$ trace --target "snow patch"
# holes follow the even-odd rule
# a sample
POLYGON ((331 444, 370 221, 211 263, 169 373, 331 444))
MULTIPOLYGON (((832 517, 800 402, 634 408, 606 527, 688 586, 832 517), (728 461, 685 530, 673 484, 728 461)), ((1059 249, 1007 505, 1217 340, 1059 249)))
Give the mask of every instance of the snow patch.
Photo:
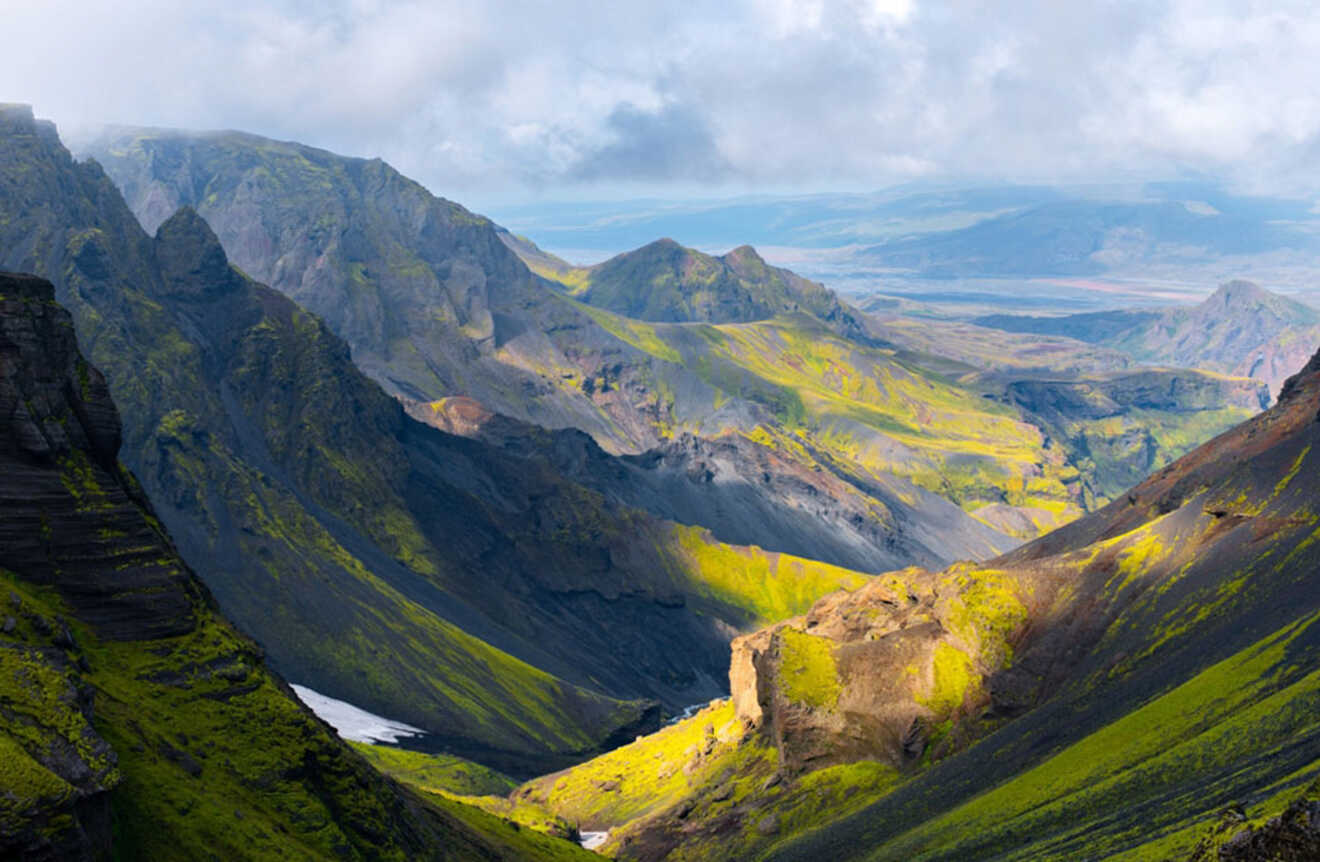
POLYGON ((342 738, 353 741, 371 743, 378 742, 393 743, 402 738, 424 735, 425 731, 407 724, 381 717, 361 709, 349 703, 326 696, 304 686, 292 684, 292 688, 300 700, 320 718, 332 726, 342 738))
POLYGON ((582 831, 580 835, 579 843, 584 849, 593 850, 603 845, 608 839, 610 833, 607 831, 582 831))

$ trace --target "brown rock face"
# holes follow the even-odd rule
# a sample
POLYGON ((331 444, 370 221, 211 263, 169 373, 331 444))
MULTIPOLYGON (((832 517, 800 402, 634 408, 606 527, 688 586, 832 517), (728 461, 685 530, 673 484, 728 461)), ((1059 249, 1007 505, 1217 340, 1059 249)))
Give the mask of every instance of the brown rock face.
POLYGON ((782 762, 791 770, 862 759, 879 760, 901 768, 912 765, 931 747, 933 753, 946 754, 964 743, 978 718, 997 709, 989 681, 1005 664, 1013 643, 1020 638, 1027 617, 1023 597, 1046 585, 1009 583, 976 584, 966 577, 969 567, 955 567, 939 575, 916 567, 881 576, 853 593, 839 592, 820 600, 807 614, 734 641, 730 678, 735 709, 742 720, 761 727, 778 748, 782 762))

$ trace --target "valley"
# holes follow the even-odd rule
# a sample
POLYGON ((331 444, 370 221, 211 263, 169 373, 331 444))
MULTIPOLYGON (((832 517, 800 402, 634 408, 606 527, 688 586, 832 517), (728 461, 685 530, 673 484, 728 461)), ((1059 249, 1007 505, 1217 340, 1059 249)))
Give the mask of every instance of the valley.
POLYGON ((1146 290, 1146 302, 1096 310, 1097 300, 1008 303, 834 287, 775 264, 746 239, 838 246, 824 227, 866 212, 896 221, 850 234, 847 255, 914 280, 1116 277, 1169 243, 1217 242, 1214 258, 1310 249, 1291 226, 1259 227, 1245 198, 1222 222, 1181 203, 1094 205, 1018 188, 926 198, 920 226, 912 199, 764 203, 636 220, 608 241, 691 222, 711 237, 743 225, 749 234, 718 255, 652 234, 592 265, 578 265, 428 189, 385 163, 245 133, 114 127, 82 143, 77 158, 28 106, 0 105, 0 269, 0 419, 10 440, 0 570, 14 590, 0 645, 13 659, 0 688, 0 743, 14 755, 0 810, 0 856, 192 858, 212 842, 235 858, 307 858, 932 859, 1192 858, 1253 825, 1270 842, 1269 819, 1320 796, 1320 737, 1315 734, 1312 447, 1320 414, 1320 311, 1247 281, 1228 281, 1195 305, 1146 290), (1121 260, 1092 248, 1097 223, 1105 235, 1141 224, 1152 239, 1121 260))

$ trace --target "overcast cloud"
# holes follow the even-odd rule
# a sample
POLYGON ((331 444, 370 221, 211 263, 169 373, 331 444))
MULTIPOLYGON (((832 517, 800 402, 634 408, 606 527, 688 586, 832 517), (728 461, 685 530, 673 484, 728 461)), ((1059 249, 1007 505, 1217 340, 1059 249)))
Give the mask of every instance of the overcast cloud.
POLYGON ((442 194, 479 198, 624 193, 660 189, 863 190, 915 178, 1107 181, 1203 173, 1262 190, 1320 191, 1320 17, 1308 3, 1164 2, 927 3, 922 0, 690 0, 681 3, 317 0, 86 2, 0 0, 6 47, 0 54, 0 100, 29 102, 69 133, 101 122, 202 128, 237 128, 359 155, 379 155, 442 194))

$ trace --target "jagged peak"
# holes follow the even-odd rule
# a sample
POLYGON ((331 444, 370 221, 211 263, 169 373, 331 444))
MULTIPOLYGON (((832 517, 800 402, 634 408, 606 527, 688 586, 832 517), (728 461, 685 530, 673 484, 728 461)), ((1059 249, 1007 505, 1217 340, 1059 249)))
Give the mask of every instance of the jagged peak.
POLYGON ((155 238, 155 248, 168 293, 202 299, 211 298, 238 288, 243 282, 230 266, 222 245, 208 223, 190 206, 183 206, 158 228, 155 238))

